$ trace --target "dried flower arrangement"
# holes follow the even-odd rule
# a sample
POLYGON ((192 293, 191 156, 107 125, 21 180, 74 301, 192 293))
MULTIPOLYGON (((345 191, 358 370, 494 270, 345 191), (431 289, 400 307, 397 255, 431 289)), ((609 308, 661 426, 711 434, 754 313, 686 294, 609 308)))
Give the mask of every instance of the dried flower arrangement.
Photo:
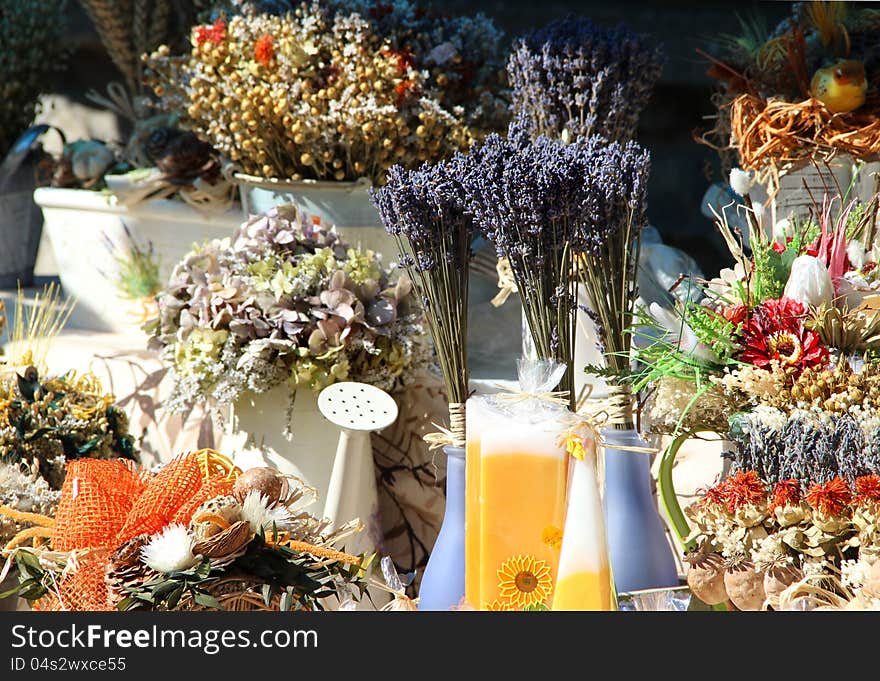
POLYGON ((300 387, 317 391, 339 380, 358 380, 389 389, 427 359, 428 351, 423 342, 423 317, 406 276, 391 280, 378 255, 352 248, 292 204, 274 208, 243 223, 231 239, 215 240, 194 248, 176 267, 165 290, 158 295, 159 316, 146 326, 152 337, 150 343, 172 367, 176 387, 165 406, 178 411, 207 398, 222 403, 231 403, 246 391, 261 393, 286 382, 293 392, 300 387))
POLYGON ((49 545, 6 550, 7 560, 17 564, 19 581, 13 592, 31 600, 40 610, 129 610, 139 608, 162 610, 321 610, 326 606, 321 600, 335 596, 340 602, 363 596, 369 557, 350 555, 332 546, 359 529, 356 520, 330 532, 326 524, 302 509, 314 500, 314 491, 271 468, 256 468, 243 473, 216 451, 203 450, 176 458, 154 474, 120 461, 72 461, 54 518, 36 518, 48 531, 49 545))
POLYGON ((488 107, 483 95, 473 105, 469 96, 478 90, 488 95, 482 74, 455 73, 457 66, 473 48, 464 48, 470 41, 485 38, 484 49, 495 49, 499 40, 486 19, 437 25, 438 36, 424 37, 425 25, 416 26, 420 40, 408 41, 412 26, 391 21, 400 13, 402 19, 415 12, 405 4, 389 13, 360 14, 347 9, 347 3, 304 3, 282 15, 265 14, 247 3, 238 14, 193 29, 191 54, 176 57, 163 45, 148 60, 148 79, 166 109, 186 113, 187 124, 252 175, 282 179, 355 180, 365 177, 378 186, 389 168, 397 163, 410 168, 422 161, 445 158, 454 151, 467 148, 476 134, 488 107), (427 55, 416 52, 436 40, 427 55), (467 113, 464 104, 478 107, 467 113))
POLYGON ((714 97, 718 112, 716 127, 701 139, 721 151, 736 150, 739 156, 739 165, 748 170, 764 170, 771 166, 781 169, 787 165, 805 163, 811 159, 827 161, 837 153, 845 152, 860 160, 873 158, 880 150, 880 101, 868 86, 876 79, 878 64, 873 50, 874 36, 880 24, 880 14, 876 9, 859 7, 853 3, 813 1, 794 4, 793 14, 772 30, 755 21, 742 21, 742 35, 725 37, 723 50, 714 56, 705 55, 713 63, 708 73, 723 83, 723 90, 714 97))
POLYGON ((722 215, 717 221, 737 264, 706 285, 702 301, 689 303, 677 314, 652 306, 661 338, 641 351, 639 357, 645 368, 635 387, 652 389, 647 411, 656 429, 678 436, 700 430, 715 430, 731 438, 734 476, 705 492, 688 513, 700 530, 692 536, 670 489, 672 448, 661 463, 660 490, 684 543, 698 551, 694 559, 705 570, 723 571, 722 561, 711 555, 718 552, 743 583, 726 591, 738 608, 758 608, 807 571, 827 567, 826 573, 847 568, 848 560, 871 564, 877 559, 875 500, 867 493, 880 469, 880 369, 878 363, 880 319, 877 304, 877 236, 873 227, 877 206, 826 196, 811 219, 780 224, 770 239, 759 229, 753 230, 751 258, 743 253, 722 215), (785 568, 789 581, 770 590, 760 579, 778 564, 785 568), (793 502, 772 501, 784 492, 793 502), (795 517, 788 505, 804 511, 795 517))
POLYGON ((467 352, 466 348, 469 265, 474 229, 473 223, 465 213, 459 178, 462 174, 463 157, 458 156, 451 161, 424 165, 417 170, 408 170, 398 165, 389 170, 386 187, 372 193, 372 198, 387 231, 395 237, 400 251, 400 265, 406 270, 421 301, 443 377, 449 402, 451 445, 465 447, 465 403, 469 394, 467 352))
MULTIPOLYGON (((567 392, 572 408, 575 404, 573 359, 577 302, 578 264, 595 262, 601 273, 598 301, 611 301, 613 296, 605 294, 611 267, 619 263, 608 259, 620 232, 628 244, 644 225, 645 181, 649 164, 647 154, 633 143, 624 147, 599 137, 579 138, 572 143, 541 136, 532 142, 521 126, 514 124, 506 138, 492 134, 462 160, 463 203, 485 236, 494 243, 499 257, 507 258, 523 303, 525 315, 539 358, 555 360, 569 367, 559 389, 567 392)), ((624 275, 634 278, 630 249, 624 253, 624 275)), ((615 291, 613 302, 622 302, 621 291, 615 291)), ((611 313, 608 318, 619 325, 611 313)))
POLYGON ((649 46, 645 38, 632 32, 622 25, 612 29, 600 27, 583 17, 570 17, 551 23, 518 39, 509 58, 507 70, 512 92, 514 118, 524 124, 532 136, 560 137, 564 134, 570 139, 600 135, 611 141, 623 142, 634 139, 639 115, 648 102, 652 90, 661 73, 663 58, 659 49, 649 46))
POLYGON ((11 0, 0 7, 0 80, 3 84, 0 93, 0 159, 6 155, 15 141, 31 124, 38 110, 38 100, 49 84, 50 76, 63 69, 68 53, 67 42, 63 39, 68 26, 65 11, 66 0, 11 0))
POLYGON ((106 95, 91 91, 86 95, 89 100, 111 111, 130 124, 132 131, 124 145, 116 146, 92 139, 65 143, 62 154, 51 163, 51 184, 56 187, 104 190, 109 188, 122 204, 131 204, 147 198, 161 198, 174 195, 201 208, 222 210, 228 207, 234 195, 234 187, 221 176, 219 156, 212 147, 194 134, 178 127, 179 113, 156 112, 156 103, 144 94, 142 55, 164 43, 183 45, 182 35, 194 19, 192 7, 169 0, 81 0, 108 54, 123 77, 125 86, 117 82, 108 84, 106 95))
POLYGON ((128 432, 128 420, 124 412, 114 405, 114 396, 104 392, 98 380, 90 374, 78 375, 74 372, 46 378, 45 358, 48 346, 63 326, 71 310, 71 303, 61 303, 59 289, 52 284, 35 297, 32 308, 24 308, 21 295, 17 300, 14 323, 10 334, 9 353, 0 374, 0 505, 16 510, 21 516, 0 518, 0 541, 4 544, 17 532, 32 525, 27 514, 52 512, 63 483, 67 462, 83 458, 107 459, 120 457, 137 460, 133 437, 128 432))

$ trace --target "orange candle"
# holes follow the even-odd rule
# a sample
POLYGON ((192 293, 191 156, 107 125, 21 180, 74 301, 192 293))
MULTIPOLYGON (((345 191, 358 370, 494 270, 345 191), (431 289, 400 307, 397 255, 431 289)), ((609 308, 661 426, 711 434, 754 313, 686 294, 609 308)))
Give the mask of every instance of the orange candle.
POLYGON ((550 605, 556 577, 564 516, 566 477, 566 454, 557 441, 561 426, 555 415, 549 413, 545 419, 531 424, 521 418, 500 418, 483 429, 480 440, 479 591, 480 609, 517 610, 537 604, 550 605))

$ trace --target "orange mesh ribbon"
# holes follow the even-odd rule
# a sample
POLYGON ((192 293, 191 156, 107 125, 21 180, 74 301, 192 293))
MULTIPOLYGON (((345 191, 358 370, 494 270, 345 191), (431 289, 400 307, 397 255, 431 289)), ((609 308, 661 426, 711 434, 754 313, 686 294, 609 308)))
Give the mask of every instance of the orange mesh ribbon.
POLYGON ((105 583, 107 561, 115 549, 130 538, 142 533, 154 533, 175 522, 188 524, 195 510, 208 499, 230 493, 238 470, 224 463, 225 459, 215 452, 202 451, 176 457, 155 476, 123 460, 81 459, 69 462, 56 517, 52 548, 57 551, 91 550, 76 558, 77 564, 53 588, 51 593, 34 604, 36 610, 112 610, 105 583))

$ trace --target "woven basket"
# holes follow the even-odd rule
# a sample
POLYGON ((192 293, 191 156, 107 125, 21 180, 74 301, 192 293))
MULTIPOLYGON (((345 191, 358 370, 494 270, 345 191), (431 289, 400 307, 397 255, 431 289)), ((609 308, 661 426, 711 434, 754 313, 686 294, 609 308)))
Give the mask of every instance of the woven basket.
MULTIPOLYGON (((215 598, 220 604, 222 610, 238 612, 253 611, 280 611, 281 594, 276 594, 272 599, 269 606, 266 605, 262 592, 263 583, 254 581, 252 577, 242 574, 238 575, 229 575, 199 586, 205 591, 215 598)), ((214 611, 218 609, 196 604, 189 594, 180 599, 174 611, 214 611)))

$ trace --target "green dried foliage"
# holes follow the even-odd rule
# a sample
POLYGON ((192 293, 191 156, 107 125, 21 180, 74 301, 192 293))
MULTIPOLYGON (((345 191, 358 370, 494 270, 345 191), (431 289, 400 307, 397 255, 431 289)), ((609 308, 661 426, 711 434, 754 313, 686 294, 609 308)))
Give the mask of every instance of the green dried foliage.
POLYGON ((30 126, 38 112, 39 97, 48 90, 51 76, 64 68, 69 52, 67 36, 66 0, 3 0, 0 4, 0 158, 5 156, 17 138, 30 126))
POLYGON ((725 363, 742 348, 733 339, 738 335, 741 325, 733 323, 708 307, 691 302, 688 307, 686 318, 687 323, 700 341, 707 346, 718 356, 722 363, 725 363))

